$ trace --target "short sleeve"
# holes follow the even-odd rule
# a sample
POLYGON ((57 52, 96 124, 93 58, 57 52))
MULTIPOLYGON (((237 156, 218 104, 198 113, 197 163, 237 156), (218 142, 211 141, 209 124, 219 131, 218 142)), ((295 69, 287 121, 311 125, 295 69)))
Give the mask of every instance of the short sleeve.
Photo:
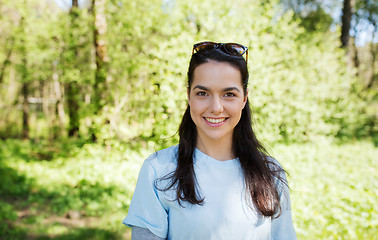
POLYGON ((167 210, 163 206, 159 198, 158 191, 155 187, 156 173, 154 169, 151 164, 151 158, 146 159, 141 168, 136 186, 129 209, 127 216, 122 223, 130 227, 135 226, 148 229, 154 234, 162 238, 166 238, 168 233, 168 217, 167 210))
MULTIPOLYGON (((292 217, 291 209, 291 205, 289 193, 289 189, 287 185, 281 181, 278 181, 277 185, 278 187, 278 191, 280 196, 281 212, 280 217, 272 219, 271 231, 271 235, 273 240, 296 240, 297 238, 293 224, 292 217)), ((283 170, 281 173, 282 180, 286 181, 286 175, 283 170)))

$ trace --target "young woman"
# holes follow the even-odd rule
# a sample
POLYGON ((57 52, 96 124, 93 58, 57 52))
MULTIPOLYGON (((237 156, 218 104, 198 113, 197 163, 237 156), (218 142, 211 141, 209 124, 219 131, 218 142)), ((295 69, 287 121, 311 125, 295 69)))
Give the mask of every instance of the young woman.
POLYGON ((247 63, 248 51, 246 47, 236 43, 226 43, 202 42, 194 45, 188 72, 188 105, 179 128, 180 144, 157 152, 146 159, 140 171, 135 191, 130 205, 128 215, 122 222, 132 228, 132 239, 181 239, 185 240, 254 239, 296 239, 291 216, 289 193, 284 171, 277 161, 269 156, 254 134, 251 122, 251 112, 248 99, 248 75, 247 63), (242 58, 246 52, 246 59, 242 58))

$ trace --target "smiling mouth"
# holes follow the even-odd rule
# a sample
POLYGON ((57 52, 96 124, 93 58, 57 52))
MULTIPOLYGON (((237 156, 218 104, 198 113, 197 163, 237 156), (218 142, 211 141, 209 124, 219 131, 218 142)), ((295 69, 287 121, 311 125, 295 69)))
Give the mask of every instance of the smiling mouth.
POLYGON ((211 123, 215 123, 214 124, 223 122, 227 119, 225 118, 209 118, 205 117, 206 120, 211 123))

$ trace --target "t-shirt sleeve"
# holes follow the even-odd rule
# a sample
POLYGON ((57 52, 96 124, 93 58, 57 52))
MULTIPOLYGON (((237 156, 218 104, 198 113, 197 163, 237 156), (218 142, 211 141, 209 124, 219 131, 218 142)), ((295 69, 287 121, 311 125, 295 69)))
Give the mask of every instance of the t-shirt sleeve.
MULTIPOLYGON (((295 230, 293 225, 291 209, 291 205, 288 185, 283 182, 278 180, 277 184, 280 197, 281 211, 281 215, 277 218, 272 219, 271 231, 271 235, 273 240, 296 240, 297 238, 295 230)), ((286 182, 286 176, 285 172, 281 172, 282 179, 286 182)))
POLYGON ((139 174, 138 180, 136 186, 129 209, 127 216, 122 223, 130 227, 135 226, 148 229, 154 234, 162 238, 166 238, 168 233, 168 217, 167 210, 163 206, 159 198, 158 191, 155 187, 156 173, 154 169, 151 164, 151 160, 149 157, 143 164, 139 174))
POLYGON ((152 233, 151 231, 145 228, 142 228, 134 226, 132 228, 132 239, 130 240, 166 240, 166 238, 161 238, 152 233))

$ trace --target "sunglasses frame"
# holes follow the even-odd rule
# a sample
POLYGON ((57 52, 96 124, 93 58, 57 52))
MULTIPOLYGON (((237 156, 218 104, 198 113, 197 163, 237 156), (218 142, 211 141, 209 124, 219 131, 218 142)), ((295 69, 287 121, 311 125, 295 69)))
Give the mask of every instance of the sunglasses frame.
POLYGON ((247 64, 248 58, 248 49, 247 47, 237 43, 220 43, 205 41, 207 42, 200 42, 193 45, 192 55, 195 51, 198 52, 202 49, 208 47, 212 47, 215 49, 220 49, 225 53, 232 56, 241 56, 245 53, 246 53, 246 57, 245 59, 247 64), (228 47, 234 48, 236 46, 244 50, 241 54, 236 54, 232 53, 227 50, 228 47), (199 49, 198 48, 202 46, 204 47, 199 49))

